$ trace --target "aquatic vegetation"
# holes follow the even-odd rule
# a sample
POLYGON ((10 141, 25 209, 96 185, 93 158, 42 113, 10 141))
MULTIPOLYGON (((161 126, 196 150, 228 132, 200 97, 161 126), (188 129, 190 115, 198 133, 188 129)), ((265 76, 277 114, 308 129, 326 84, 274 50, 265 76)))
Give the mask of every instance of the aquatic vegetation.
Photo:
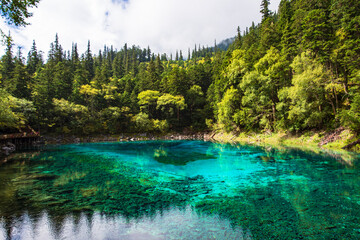
MULTIPOLYGON (((225 144, 197 141, 150 141, 146 142, 78 144, 72 145, 52 146, 36 154, 24 155, 16 161, 5 163, 0 167, 0 237, 25 239, 24 231, 33 223, 32 228, 38 232, 42 221, 50 221, 49 231, 55 239, 64 237, 66 225, 81 229, 87 229, 79 223, 88 220, 94 228, 110 224, 104 231, 115 237, 114 231, 127 231, 122 234, 124 239, 130 238, 130 234, 139 234, 144 237, 150 234, 148 239, 178 239, 182 236, 187 239, 196 237, 200 239, 260 239, 341 238, 352 239, 360 237, 360 176, 358 155, 346 155, 345 160, 339 155, 332 155, 326 152, 319 154, 292 149, 261 148, 256 146, 233 144, 225 144), (170 229, 175 225, 176 219, 182 219, 177 231, 170 229), (151 227, 145 227, 144 223, 159 227, 152 232, 151 227), (141 226, 142 230, 130 233, 141 226)), ((97 232, 93 232, 91 236, 71 230, 67 231, 74 235, 96 239, 97 232)))

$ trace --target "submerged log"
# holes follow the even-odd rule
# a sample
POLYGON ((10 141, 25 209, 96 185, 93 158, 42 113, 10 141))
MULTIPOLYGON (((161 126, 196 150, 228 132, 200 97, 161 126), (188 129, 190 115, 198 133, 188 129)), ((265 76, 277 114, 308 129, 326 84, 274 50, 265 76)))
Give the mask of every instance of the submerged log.
POLYGON ((344 149, 349 149, 358 144, 360 144, 360 139, 358 139, 358 140, 351 143, 341 148, 344 149))

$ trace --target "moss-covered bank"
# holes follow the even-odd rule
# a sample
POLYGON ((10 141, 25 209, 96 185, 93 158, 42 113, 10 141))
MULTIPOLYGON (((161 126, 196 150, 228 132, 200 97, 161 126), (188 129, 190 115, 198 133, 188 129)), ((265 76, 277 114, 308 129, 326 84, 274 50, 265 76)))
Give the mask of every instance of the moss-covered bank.
MULTIPOLYGON (((332 132, 318 131, 310 131, 299 134, 291 134, 284 132, 269 132, 255 133, 243 132, 239 134, 221 132, 213 133, 211 137, 213 140, 221 142, 237 142, 249 144, 262 145, 276 146, 293 147, 312 150, 327 149, 341 152, 345 152, 347 151, 341 148, 357 140, 358 136, 349 130, 347 129, 338 129, 332 132)), ((357 152, 360 152, 360 146, 358 145, 353 147, 349 150, 357 152)))

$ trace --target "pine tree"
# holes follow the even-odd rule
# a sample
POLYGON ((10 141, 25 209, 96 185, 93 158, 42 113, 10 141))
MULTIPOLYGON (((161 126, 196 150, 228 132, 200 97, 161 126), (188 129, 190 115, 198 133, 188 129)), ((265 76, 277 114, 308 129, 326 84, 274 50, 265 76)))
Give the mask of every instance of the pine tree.
POLYGON ((14 44, 13 45, 12 39, 10 33, 9 34, 5 39, 6 41, 6 50, 5 54, 2 58, 1 60, 2 64, 1 74, 2 78, 0 83, 1 85, 0 86, 3 87, 11 93, 14 89, 15 87, 11 82, 12 77, 12 73, 14 69, 14 62, 12 48, 14 44))
POLYGON ((260 12, 262 15, 262 21, 263 21, 268 18, 271 14, 271 11, 269 9, 270 1, 268 0, 262 0, 261 4, 261 8, 260 12))
POLYGON ((240 26, 238 26, 237 31, 237 40, 240 41, 241 41, 241 33, 240 26))
POLYGON ((151 59, 151 51, 149 46, 148 45, 147 52, 147 61, 150 61, 151 59))
POLYGON ((75 44, 72 45, 71 60, 74 65, 78 64, 79 62, 79 56, 76 42, 75 44))
POLYGON ((33 44, 31 49, 28 54, 27 63, 26 65, 28 73, 31 75, 33 75, 40 66, 42 66, 42 58, 40 53, 38 53, 36 45, 35 40, 33 40, 33 44))
POLYGON ((55 61, 57 62, 61 62, 63 60, 63 56, 62 47, 59 42, 58 34, 56 34, 55 40, 54 44, 55 42, 55 61))
POLYGON ((95 76, 94 65, 94 60, 91 52, 90 41, 89 39, 87 49, 85 53, 85 60, 84 58, 85 69, 88 73, 89 79, 90 80, 95 76))
POLYGON ((329 17, 326 9, 316 9, 308 12, 307 16, 303 20, 303 30, 302 43, 305 48, 311 50, 321 58, 322 62, 328 61, 330 53, 332 42, 332 36, 333 36, 331 27, 328 21, 329 17))
POLYGON ((115 58, 113 62, 113 67, 112 65, 113 73, 113 77, 120 79, 121 78, 124 76, 123 59, 122 60, 121 54, 117 53, 115 58))
POLYGON ((59 62, 62 62, 63 60, 63 56, 62 47, 59 42, 58 34, 56 34, 54 42, 50 44, 50 48, 48 56, 48 62, 50 62, 55 65, 59 62))
POLYGON ((161 61, 168 61, 167 56, 167 54, 165 53, 161 55, 161 61))
POLYGON ((13 76, 12 81, 15 87, 13 93, 15 97, 22 98, 30 99, 31 96, 30 87, 31 86, 30 81, 31 79, 29 74, 26 69, 26 67, 24 63, 24 58, 22 57, 21 48, 19 47, 18 55, 15 59, 14 69, 12 75, 13 76))

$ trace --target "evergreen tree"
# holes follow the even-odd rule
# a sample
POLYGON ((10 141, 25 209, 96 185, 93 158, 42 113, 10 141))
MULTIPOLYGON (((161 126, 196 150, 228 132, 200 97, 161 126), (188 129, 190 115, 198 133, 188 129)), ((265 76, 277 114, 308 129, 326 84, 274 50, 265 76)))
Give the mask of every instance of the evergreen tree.
POLYGON ((89 39, 87 49, 85 53, 84 61, 85 69, 88 73, 88 77, 90 81, 95 75, 94 66, 94 60, 91 52, 90 41, 89 39))
POLYGON ((9 32, 9 34, 6 38, 6 50, 5 54, 2 58, 1 60, 2 64, 1 73, 1 83, 0 81, 1 86, 11 93, 15 90, 15 86, 11 81, 15 64, 14 66, 14 61, 12 49, 14 44, 13 45, 12 39, 9 32))
POLYGON ((28 54, 27 62, 26 66, 27 70, 30 75, 33 75, 39 67, 41 67, 43 63, 42 61, 42 57, 40 53, 38 53, 35 41, 34 39, 32 47, 28 54))
POLYGON ((269 9, 270 1, 268 0, 262 0, 261 3, 261 8, 260 12, 262 15, 262 21, 266 20, 271 14, 271 11, 269 9))
POLYGON ((49 52, 48 61, 50 63, 54 64, 54 65, 58 63, 63 61, 63 52, 62 47, 59 42, 58 34, 56 34, 55 39, 56 40, 52 43, 51 43, 49 52))
POLYGON ((19 48, 19 52, 17 57, 15 59, 14 69, 12 75, 12 82, 14 83, 15 87, 13 93, 14 96, 20 98, 24 98, 29 100, 31 96, 30 87, 31 89, 31 78, 24 63, 24 60, 21 53, 21 48, 19 48))
POLYGON ((113 77, 121 79, 124 75, 124 73, 123 58, 121 56, 121 54, 117 53, 115 59, 114 59, 112 68, 113 70, 113 77))
POLYGON ((315 9, 308 12, 307 16, 303 19, 303 38, 302 43, 305 49, 308 49, 312 51, 320 57, 320 60, 324 62, 329 60, 331 46, 332 44, 332 31, 328 21, 328 17, 327 10, 323 9, 315 9))
POLYGON ((149 46, 148 45, 147 52, 147 61, 150 61, 151 59, 151 51, 149 46))
POLYGON ((79 55, 78 53, 77 44, 75 43, 76 44, 72 44, 71 60, 73 65, 78 65, 80 61, 79 55))

